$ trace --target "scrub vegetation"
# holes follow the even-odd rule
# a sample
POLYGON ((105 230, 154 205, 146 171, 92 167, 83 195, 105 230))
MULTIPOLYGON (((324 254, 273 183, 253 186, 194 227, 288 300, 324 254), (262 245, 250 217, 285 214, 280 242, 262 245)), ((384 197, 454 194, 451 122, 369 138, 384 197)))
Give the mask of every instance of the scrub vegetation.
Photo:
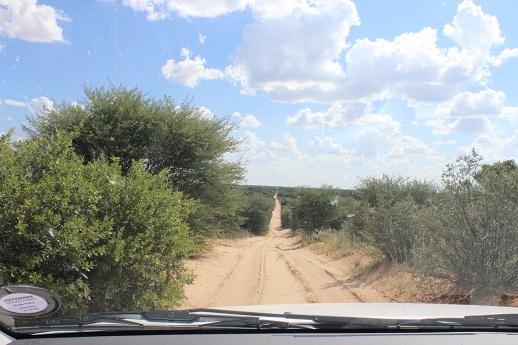
POLYGON ((238 125, 226 117, 216 117, 187 102, 178 105, 169 97, 157 99, 134 89, 111 85, 106 88, 85 88, 85 98, 81 104, 63 104, 28 118, 28 139, 14 142, 9 134, 2 136, 0 142, 0 269, 5 284, 34 284, 56 292, 63 300, 66 314, 111 310, 138 310, 171 308, 180 304, 184 296, 183 286, 193 279, 184 267, 185 259, 204 250, 204 240, 210 237, 230 237, 243 233, 261 235, 267 234, 276 194, 282 206, 281 227, 296 230, 306 242, 323 242, 333 255, 346 256, 358 245, 374 249, 388 260, 452 282, 458 286, 483 295, 518 291, 518 167, 513 160, 484 165, 481 157, 474 151, 447 165, 440 184, 399 176, 363 177, 353 191, 324 185, 319 188, 242 186, 245 166, 240 160, 230 161, 224 158, 238 152, 239 141, 230 135, 238 125))
POLYGON ((518 291, 518 171, 515 161, 498 162, 484 165, 480 156, 474 150, 469 154, 458 158, 455 163, 446 165, 440 185, 429 181, 420 181, 400 176, 365 177, 357 184, 354 195, 344 199, 331 197, 338 194, 336 188, 325 186, 313 189, 303 188, 298 189, 296 198, 290 202, 291 211, 284 214, 283 220, 302 233, 304 238, 327 243, 328 251, 340 251, 351 246, 348 242, 374 246, 384 254, 386 259, 396 264, 404 264, 424 274, 438 277, 450 281, 463 290, 479 296, 496 295, 518 291), (312 201, 320 205, 307 208, 312 201))
POLYGON ((30 284, 44 287, 58 294, 63 301, 65 314, 113 310, 142 310, 171 308, 180 304, 184 296, 183 286, 193 279, 184 267, 185 259, 204 250, 205 238, 228 236, 240 231, 258 234, 265 234, 274 204, 272 195, 268 198, 257 192, 244 190, 241 185, 245 165, 240 161, 230 162, 223 157, 236 152, 239 141, 229 135, 239 124, 230 122, 228 117, 219 118, 185 102, 178 106, 169 96, 158 100, 135 89, 111 85, 106 88, 85 88, 85 99, 79 104, 63 104, 28 118, 29 124, 25 129, 29 135, 28 140, 13 142, 10 134, 1 136, 0 147, 0 269, 5 284, 30 284))

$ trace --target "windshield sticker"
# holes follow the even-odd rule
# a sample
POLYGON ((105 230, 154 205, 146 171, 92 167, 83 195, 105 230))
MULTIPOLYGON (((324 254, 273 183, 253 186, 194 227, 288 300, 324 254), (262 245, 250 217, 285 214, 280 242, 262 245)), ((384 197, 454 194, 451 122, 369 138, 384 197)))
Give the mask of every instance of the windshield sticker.
POLYGON ((45 299, 33 294, 15 293, 4 296, 0 300, 0 307, 5 310, 13 313, 20 314, 32 314, 40 312, 44 310, 49 306, 45 299))
POLYGON ((50 291, 38 287, 27 285, 0 286, 0 314, 6 315, 18 318, 32 318, 46 316, 54 313, 61 308, 62 304, 59 298, 50 291))

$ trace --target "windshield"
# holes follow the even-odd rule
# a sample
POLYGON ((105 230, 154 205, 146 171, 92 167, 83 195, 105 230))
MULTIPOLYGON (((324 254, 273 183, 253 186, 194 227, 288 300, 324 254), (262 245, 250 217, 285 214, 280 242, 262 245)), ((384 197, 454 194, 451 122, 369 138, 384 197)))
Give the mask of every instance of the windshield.
MULTIPOLYGON (((379 1, 353 0, 243 0, 237 1, 135 0, 60 1, 56 0, 0 0, 0 320, 11 327, 50 326, 78 324, 131 327, 132 323, 201 322, 276 327, 297 322, 319 324, 310 315, 372 318, 377 326, 384 317, 439 318, 515 313, 513 309, 455 309, 452 305, 518 306, 518 71, 518 2, 481 0, 379 1), (147 312, 203 308, 199 315, 180 318, 147 312), (207 308, 230 308, 247 314, 217 316, 205 315, 207 308), (294 313, 301 318, 262 320, 259 313, 294 313), (355 303, 355 309, 333 307, 333 303, 355 303), (396 303, 417 303, 410 309, 397 309, 396 303), (436 304, 446 305, 443 309, 429 309, 436 304)), ((351 327, 359 323, 341 319, 337 323, 351 327)), ((506 325, 517 319, 501 318, 506 325)), ((484 317, 477 324, 494 322, 484 317)))

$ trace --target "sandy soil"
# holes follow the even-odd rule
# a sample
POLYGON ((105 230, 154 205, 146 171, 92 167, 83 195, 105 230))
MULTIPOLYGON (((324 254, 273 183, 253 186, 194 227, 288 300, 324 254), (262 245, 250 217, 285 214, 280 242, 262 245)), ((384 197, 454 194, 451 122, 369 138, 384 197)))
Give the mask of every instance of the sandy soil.
MULTIPOLYGON (((290 230, 282 230, 280 226, 281 205, 275 196, 275 208, 272 214, 268 235, 232 240, 218 240, 213 242, 210 251, 188 261, 187 266, 196 276, 192 284, 185 287, 186 298, 180 308, 218 307, 238 305, 334 302, 412 302, 445 303, 471 303, 469 294, 456 292, 451 286, 437 279, 428 277, 418 277, 387 262, 374 262, 371 256, 357 249, 350 255, 337 259, 319 253, 318 244, 305 249, 290 230)), ((505 295, 487 303, 514 306, 518 306, 518 295, 505 295)), ((475 304, 486 304, 479 301, 475 304)))
POLYGON ((269 234, 264 237, 260 236, 234 240, 219 240, 214 243, 211 251, 188 261, 187 266, 197 275, 192 284, 185 287, 186 298, 181 308, 259 304, 337 302, 391 301, 377 290, 367 291, 359 286, 354 286, 357 282, 348 281, 353 275, 350 263, 320 255, 306 248, 301 248, 290 230, 280 230, 280 217, 281 205, 275 197, 275 206, 270 223, 269 234))

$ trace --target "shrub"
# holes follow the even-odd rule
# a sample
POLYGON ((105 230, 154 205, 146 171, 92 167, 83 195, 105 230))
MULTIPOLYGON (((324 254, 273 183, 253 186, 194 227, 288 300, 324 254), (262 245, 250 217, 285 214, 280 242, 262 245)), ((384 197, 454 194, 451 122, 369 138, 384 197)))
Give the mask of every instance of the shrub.
POLYGON ((6 284, 34 284, 56 292, 64 302, 64 313, 74 314, 92 311, 169 308, 180 303, 183 297, 183 284, 190 280, 183 266, 183 259, 196 251, 186 221, 193 204, 180 193, 172 193, 165 174, 152 175, 145 172, 141 163, 135 162, 124 177, 119 168, 101 159, 86 165, 73 151, 71 135, 59 132, 52 136, 12 143, 8 134, 0 139, 0 268, 6 284))

